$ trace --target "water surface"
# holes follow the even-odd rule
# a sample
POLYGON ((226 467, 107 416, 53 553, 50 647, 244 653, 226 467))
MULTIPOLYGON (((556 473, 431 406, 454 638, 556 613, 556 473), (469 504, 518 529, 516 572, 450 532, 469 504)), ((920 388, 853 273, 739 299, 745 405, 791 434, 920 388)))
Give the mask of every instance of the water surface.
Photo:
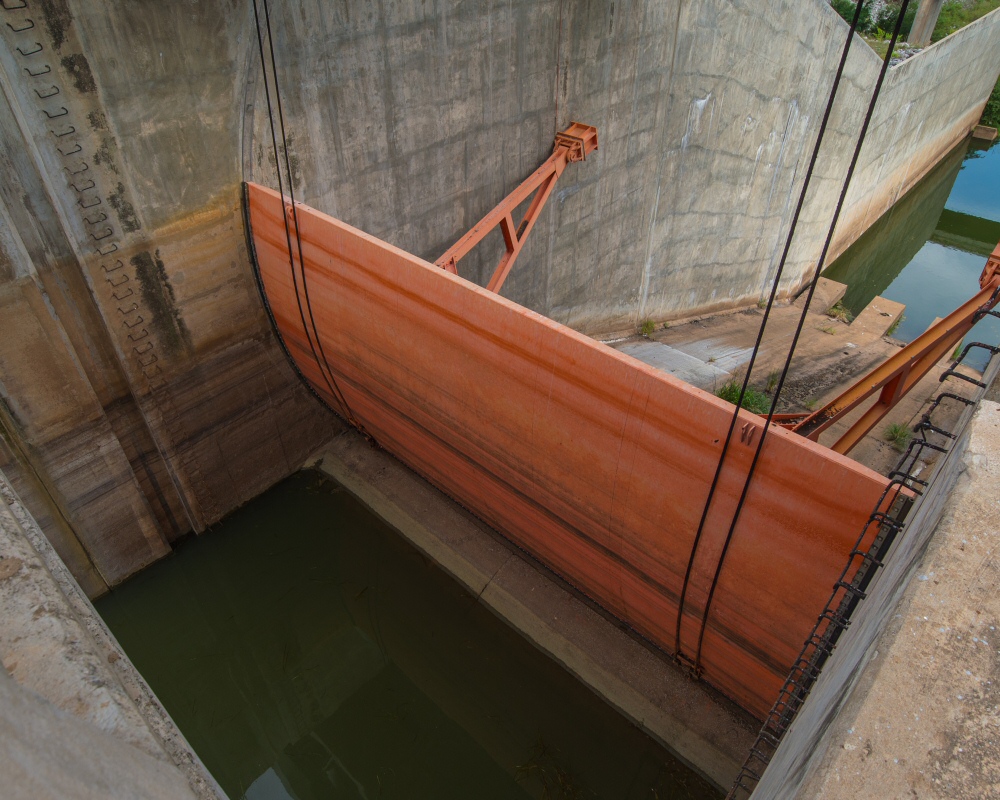
POLYGON ((430 800, 488 800, 492 798, 706 798, 722 796, 493 615, 339 486, 312 471, 290 478, 97 602, 99 612, 210 770, 233 800, 316 800, 334 798, 426 798, 430 800))
MULTIPOLYGON (((907 343, 925 331, 937 317, 944 317, 979 291, 978 280, 987 258, 1000 239, 1000 141, 987 148, 972 140, 963 142, 826 270, 824 276, 849 285, 843 303, 856 315, 877 295, 906 305, 905 317, 892 335, 907 343)), ((989 316, 976 325, 965 340, 1000 345, 1000 320, 989 316)), ((983 370, 987 362, 986 351, 973 350, 966 363, 983 370)))

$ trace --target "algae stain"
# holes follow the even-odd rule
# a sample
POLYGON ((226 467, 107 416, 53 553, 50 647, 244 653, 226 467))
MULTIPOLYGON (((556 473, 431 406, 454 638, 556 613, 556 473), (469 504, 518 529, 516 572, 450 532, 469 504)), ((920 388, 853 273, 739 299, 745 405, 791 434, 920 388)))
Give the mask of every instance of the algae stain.
POLYGON ((72 76, 74 87, 81 93, 96 93, 96 83, 87 58, 81 53, 76 53, 61 59, 61 65, 72 76))
POLYGON ((59 51, 66 40, 66 32, 72 22, 72 16, 65 0, 40 0, 41 11, 55 51, 59 51))
MULTIPOLYGON (((93 159, 94 163, 98 165, 104 166, 116 174, 120 174, 114 157, 114 153, 117 149, 117 144, 114 138, 110 137, 106 137, 102 141, 101 145, 95 152, 93 159)), ((123 200, 124 187, 122 185, 122 197, 119 199, 123 200)), ((131 204, 127 204, 131 211, 131 204)), ((134 217, 134 210, 132 215, 134 217)))
POLYGON ((130 261, 136 272, 136 277, 140 284, 143 299, 152 312, 152 323, 156 330, 160 341, 172 354, 191 351, 193 347, 190 334, 177 307, 174 292, 167 275, 159 250, 153 256, 149 251, 144 251, 132 257, 130 261))
POLYGON ((107 121, 105 115, 101 112, 96 110, 88 113, 87 117, 92 129, 96 131, 107 130, 107 121))
POLYGON ((114 191, 109 194, 108 199, 109 203, 115 211, 118 217, 124 232, 128 233, 137 231, 141 228, 141 224, 137 217, 134 207, 125 197, 125 188, 122 183, 118 183, 114 191))

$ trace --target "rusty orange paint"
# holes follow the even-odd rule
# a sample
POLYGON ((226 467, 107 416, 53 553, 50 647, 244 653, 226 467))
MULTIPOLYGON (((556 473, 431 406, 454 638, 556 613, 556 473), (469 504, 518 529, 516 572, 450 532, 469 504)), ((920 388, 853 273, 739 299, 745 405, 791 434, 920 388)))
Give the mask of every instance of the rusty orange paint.
POLYGON ((505 244, 505 252, 487 286, 488 291, 499 292, 555 185, 568 163, 586 160, 586 156, 598 148, 597 128, 574 121, 566 130, 556 135, 552 155, 533 173, 440 257, 435 263, 453 274, 458 274, 457 263, 499 225, 505 244), (520 204, 533 195, 533 199, 519 224, 515 223, 512 215, 520 204))
MULTIPOLYGON (((730 404, 313 209, 297 205, 309 299, 331 371, 353 415, 381 445, 664 650, 672 652, 682 580, 733 408, 730 404)), ((758 717, 765 716, 887 482, 883 477, 788 430, 771 430, 714 599, 702 652, 703 678, 758 717)), ((314 389, 335 405, 303 327, 290 270, 281 199, 274 191, 250 183, 247 193, 257 267, 278 329, 294 361, 314 389)), ((681 627, 681 652, 693 657, 706 596, 754 449, 744 442, 733 445, 696 555, 681 627)), ((748 441, 762 420, 742 411, 740 425, 748 441)))

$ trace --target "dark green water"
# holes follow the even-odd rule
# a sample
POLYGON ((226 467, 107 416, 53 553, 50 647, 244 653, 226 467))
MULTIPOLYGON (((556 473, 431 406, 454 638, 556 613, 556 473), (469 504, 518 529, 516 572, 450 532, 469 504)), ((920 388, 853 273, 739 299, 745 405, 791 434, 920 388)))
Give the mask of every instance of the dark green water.
MULTIPOLYGON (((906 305, 905 317, 893 335, 906 343, 924 332, 936 317, 944 317, 979 291, 978 280, 988 256, 1000 240, 1000 141, 989 148, 968 141, 958 147, 824 272, 825 276, 849 285, 844 304, 857 315, 877 294, 906 305)), ((989 316, 973 328, 966 340, 1000 345, 1000 320, 989 316)), ((966 363, 982 369, 988 361, 985 351, 973 350, 966 363)))
POLYGON ((425 798, 429 800, 488 800, 492 798, 706 798, 722 796, 504 624, 345 491, 316 472, 302 472, 242 508, 208 534, 182 544, 177 551, 96 603, 98 610, 210 770, 232 799, 425 798))

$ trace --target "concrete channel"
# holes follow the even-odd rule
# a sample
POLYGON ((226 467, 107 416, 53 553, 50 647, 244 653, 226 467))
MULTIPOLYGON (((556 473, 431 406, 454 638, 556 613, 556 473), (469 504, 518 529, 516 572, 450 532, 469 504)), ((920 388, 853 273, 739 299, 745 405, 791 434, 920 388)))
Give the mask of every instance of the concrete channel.
MULTIPOLYGON (((259 292, 241 194, 245 180, 275 187, 277 176, 252 2, 129 4, 110 0, 9 0, 0 9, 0 557, 0 772, 13 796, 220 798, 224 793, 94 609, 91 600, 113 591, 305 465, 322 470, 452 577, 480 603, 719 790, 728 791, 757 735, 767 702, 756 697, 755 716, 673 662, 664 648, 620 620, 324 408, 286 358, 259 292)), ((634 336, 614 346, 707 388, 746 355, 745 338, 727 315, 754 310, 768 292, 847 28, 826 0, 543 2, 435 4, 272 0, 269 9, 288 132, 283 145, 296 198, 420 259, 433 261, 549 155, 555 134, 576 120, 597 126, 601 147, 563 177, 503 289, 504 301, 600 341, 634 336), (713 332, 725 353, 713 354, 696 327, 713 332), (648 321, 655 336, 634 337, 648 321)), ((996 728, 995 603, 996 390, 974 410, 953 414, 954 446, 921 467, 935 478, 754 794, 755 798, 865 795, 984 796, 1000 781, 992 751, 996 728)), ((1000 73, 999 9, 890 69, 830 253, 844 253, 971 132, 1000 73)), ((880 61, 859 39, 852 48, 828 139, 778 293, 786 314, 811 273, 880 61)), ((485 285, 500 239, 461 262, 460 278, 485 285)), ((858 348, 871 358, 892 348, 880 327, 882 310, 858 348)), ((790 391, 794 402, 813 402, 815 372, 790 391)), ((744 707, 760 685, 737 663, 730 672, 745 679, 744 707)), ((839 327, 816 347, 848 346, 849 334, 839 327)), ((885 443, 865 443, 873 466, 885 443)), ((930 389, 905 413, 920 414, 930 389)), ((368 321, 383 333, 392 319, 368 321)))

